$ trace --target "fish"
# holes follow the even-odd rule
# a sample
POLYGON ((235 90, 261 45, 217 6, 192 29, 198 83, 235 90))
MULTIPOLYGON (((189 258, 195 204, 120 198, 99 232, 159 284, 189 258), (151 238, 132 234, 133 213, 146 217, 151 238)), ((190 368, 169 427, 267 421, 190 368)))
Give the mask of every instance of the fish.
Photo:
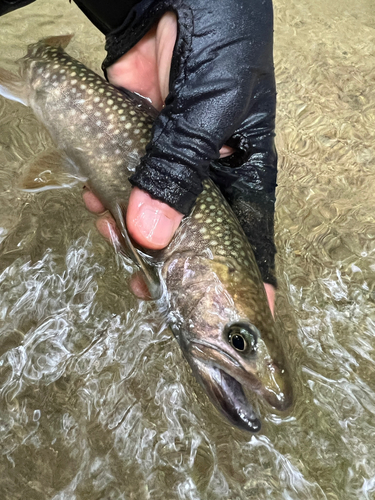
POLYGON ((233 426, 255 433, 261 429, 261 419, 252 402, 253 398, 283 413, 291 407, 293 399, 291 378, 287 367, 282 337, 278 331, 269 307, 262 279, 251 247, 234 213, 216 185, 209 179, 203 180, 203 189, 189 215, 185 217, 167 248, 154 252, 134 247, 126 229, 125 214, 132 186, 128 179, 140 162, 151 136, 153 123, 158 113, 146 99, 125 89, 116 88, 65 51, 73 35, 50 36, 30 45, 26 55, 18 61, 18 75, 0 68, 0 94, 30 107, 49 132, 59 152, 63 154, 69 167, 79 174, 114 217, 121 234, 121 248, 132 260, 141 273, 153 299, 163 313, 194 375, 213 404, 233 426))

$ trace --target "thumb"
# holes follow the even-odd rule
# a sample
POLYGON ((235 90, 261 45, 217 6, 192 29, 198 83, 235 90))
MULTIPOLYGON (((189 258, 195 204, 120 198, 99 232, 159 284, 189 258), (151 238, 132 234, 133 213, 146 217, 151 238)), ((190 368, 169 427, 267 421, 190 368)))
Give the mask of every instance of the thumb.
POLYGON ((148 193, 138 188, 134 187, 131 194, 127 211, 126 220, 127 228, 130 235, 137 244, 146 248, 156 250, 161 249, 167 246, 171 240, 181 221, 184 216, 182 214, 161 201, 153 199, 148 193))

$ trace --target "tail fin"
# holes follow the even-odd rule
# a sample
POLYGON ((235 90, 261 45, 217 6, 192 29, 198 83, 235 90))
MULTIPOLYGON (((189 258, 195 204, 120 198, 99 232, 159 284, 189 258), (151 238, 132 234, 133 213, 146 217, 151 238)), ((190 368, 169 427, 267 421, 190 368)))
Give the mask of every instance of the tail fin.
POLYGON ((0 68, 0 95, 4 97, 21 103, 28 107, 28 101, 29 91, 27 87, 21 77, 10 72, 4 69, 0 68))

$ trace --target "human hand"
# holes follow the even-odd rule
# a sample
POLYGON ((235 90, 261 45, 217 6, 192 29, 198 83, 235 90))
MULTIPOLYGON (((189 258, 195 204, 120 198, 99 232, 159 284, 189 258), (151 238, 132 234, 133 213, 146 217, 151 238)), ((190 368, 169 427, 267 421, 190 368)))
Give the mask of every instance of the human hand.
MULTIPOLYGON (((161 110, 169 91, 169 77, 173 48, 176 42, 177 30, 177 23, 176 16, 169 11, 161 19, 135 46, 115 63, 107 69, 107 75, 110 82, 116 86, 125 88, 138 93, 151 100, 155 108, 161 110)), ((129 202, 127 214, 127 228, 134 241, 145 248, 154 249, 161 249, 168 245, 183 217, 181 213, 161 201, 154 199, 146 192, 134 186, 129 202)), ((102 235, 108 239, 113 238, 117 231, 114 219, 106 212, 98 218, 97 226, 102 235)), ((97 214, 103 214, 105 208, 100 201, 93 193, 86 189, 83 196, 88 209, 97 214)), ((265 283, 265 288, 272 313, 274 312, 275 290, 272 285, 265 283)), ((131 282, 133 290, 138 296, 145 297, 145 291, 137 278, 131 282)), ((221 157, 229 156, 233 150, 228 146, 224 145, 219 152, 221 157)))

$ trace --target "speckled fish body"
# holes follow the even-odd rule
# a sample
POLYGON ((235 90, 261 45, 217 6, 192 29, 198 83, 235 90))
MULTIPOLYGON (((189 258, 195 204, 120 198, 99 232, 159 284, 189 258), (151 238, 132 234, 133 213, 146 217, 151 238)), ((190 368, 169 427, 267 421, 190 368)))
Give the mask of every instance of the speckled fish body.
MULTIPOLYGON (((214 404, 234 425, 254 432, 260 429, 260 422, 245 394, 243 389, 253 392, 278 410, 284 410, 291 405, 291 385, 284 365, 282 345, 269 309, 261 277, 251 248, 238 222, 224 198, 211 181, 207 180, 191 214, 184 219, 173 240, 167 248, 153 256, 166 292, 158 302, 168 313, 169 323, 196 377, 214 404)), ((7 88, 7 92, 31 107, 50 132, 55 142, 83 176, 87 178, 91 189, 111 212, 124 233, 122 216, 127 204, 131 188, 128 178, 138 164, 148 142, 156 112, 146 101, 131 93, 123 93, 63 51, 71 36, 50 38, 30 46, 27 56, 20 60, 20 78, 0 70, 0 87, 7 88)))

